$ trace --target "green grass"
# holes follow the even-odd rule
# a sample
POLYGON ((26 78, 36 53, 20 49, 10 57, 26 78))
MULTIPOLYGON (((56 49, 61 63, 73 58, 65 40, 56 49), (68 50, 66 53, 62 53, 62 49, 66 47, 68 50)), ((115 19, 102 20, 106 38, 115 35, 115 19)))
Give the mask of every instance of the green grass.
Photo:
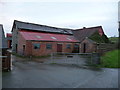
POLYGON ((108 52, 104 55, 101 57, 101 62, 100 66, 102 67, 111 68, 120 68, 120 64, 119 66, 118 61, 119 63, 118 59, 119 61, 118 57, 118 53, 120 53, 120 50, 115 50, 108 52))

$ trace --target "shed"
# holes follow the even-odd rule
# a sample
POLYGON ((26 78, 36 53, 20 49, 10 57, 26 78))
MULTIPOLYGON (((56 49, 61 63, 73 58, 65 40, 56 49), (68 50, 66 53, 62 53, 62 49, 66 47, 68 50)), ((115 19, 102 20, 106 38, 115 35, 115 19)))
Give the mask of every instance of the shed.
POLYGON ((78 44, 79 47, 79 40, 77 40, 74 36, 70 35, 60 34, 51 33, 37 32, 22 30, 19 32, 18 47, 18 53, 22 55, 29 56, 43 56, 48 55, 54 52, 65 52, 72 53, 74 50, 75 45, 78 44))
POLYGON ((79 29, 73 30, 73 34, 80 42, 80 52, 83 53, 88 53, 97 52, 97 45, 101 44, 102 43, 109 43, 109 39, 108 38, 105 34, 103 30, 102 26, 98 26, 94 27, 90 27, 88 28, 84 27, 81 29, 79 29))

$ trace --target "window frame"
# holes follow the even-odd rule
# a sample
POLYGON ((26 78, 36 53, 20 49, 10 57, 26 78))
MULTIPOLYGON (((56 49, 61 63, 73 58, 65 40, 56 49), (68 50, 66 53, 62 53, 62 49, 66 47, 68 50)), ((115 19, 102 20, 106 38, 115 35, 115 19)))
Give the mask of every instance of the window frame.
POLYGON ((52 43, 46 43, 46 49, 52 49, 52 43))
POLYGON ((74 44, 74 48, 79 48, 80 47, 79 44, 74 44))
POLYGON ((39 49, 40 49, 40 43, 33 43, 33 49, 36 49, 34 50, 39 49), (35 45, 36 45, 36 46, 35 47, 35 45), (38 46, 39 46, 39 47, 38 48, 38 46))
POLYGON ((66 49, 71 49, 71 44, 66 44, 66 49))

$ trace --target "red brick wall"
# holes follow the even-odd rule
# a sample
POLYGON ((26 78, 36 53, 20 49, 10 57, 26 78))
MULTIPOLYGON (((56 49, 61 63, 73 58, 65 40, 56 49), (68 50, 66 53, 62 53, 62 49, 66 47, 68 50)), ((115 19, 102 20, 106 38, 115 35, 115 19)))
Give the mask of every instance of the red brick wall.
POLYGON ((26 49, 26 55, 29 56, 29 55, 36 56, 43 56, 48 55, 54 52, 57 52, 57 43, 62 44, 62 52, 65 52, 70 53, 74 50, 73 49, 75 43, 59 42, 48 42, 35 41, 29 42, 31 41, 27 41, 26 44, 27 48, 26 49), (34 49, 33 44, 34 43, 40 43, 40 49, 34 49), (48 49, 47 50, 46 45, 48 43, 52 44, 52 49, 48 49), (71 44, 71 49, 67 49, 66 46, 67 44, 71 44))
POLYGON ((80 52, 83 53, 84 49, 83 51, 84 47, 84 42, 86 45, 86 49, 85 53, 89 53, 96 52, 97 51, 97 47, 96 44, 91 42, 86 39, 83 41, 82 42, 80 45, 80 52))
POLYGON ((25 55, 27 56, 31 56, 32 54, 32 42, 30 41, 26 41, 26 42, 25 55))
POLYGON ((17 51, 18 49, 18 54, 23 55, 23 46, 24 44, 26 48, 26 41, 19 32, 18 34, 18 44, 17 51))
POLYGON ((43 56, 51 54, 53 52, 57 52, 57 44, 59 44, 57 43, 62 44, 62 52, 70 53, 74 50, 73 49, 75 43, 60 42, 55 42, 43 41, 26 41, 19 32, 18 35, 18 54, 23 55, 23 45, 25 45, 25 49, 24 54, 26 56, 43 56), (33 43, 40 43, 40 49, 34 49, 33 43), (46 46, 47 43, 51 43, 52 45, 52 49, 47 49, 46 46), (67 44, 71 44, 71 49, 67 49, 66 46, 67 44))

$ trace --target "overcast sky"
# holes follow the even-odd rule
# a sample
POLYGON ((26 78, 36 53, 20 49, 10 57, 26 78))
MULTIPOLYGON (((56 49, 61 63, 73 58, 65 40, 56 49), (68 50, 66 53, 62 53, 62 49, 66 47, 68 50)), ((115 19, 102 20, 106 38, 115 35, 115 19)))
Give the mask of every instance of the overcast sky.
POLYGON ((120 0, 65 0, 46 0, 42 1, 34 0, 18 0, 20 1, 14 0, 0 0, 0 24, 3 24, 5 32, 6 32, 10 33, 12 28, 13 22, 14 20, 18 20, 28 22, 46 25, 64 28, 78 29, 79 28, 87 27, 102 26, 106 35, 110 37, 111 36, 118 36, 118 1, 120 0))

